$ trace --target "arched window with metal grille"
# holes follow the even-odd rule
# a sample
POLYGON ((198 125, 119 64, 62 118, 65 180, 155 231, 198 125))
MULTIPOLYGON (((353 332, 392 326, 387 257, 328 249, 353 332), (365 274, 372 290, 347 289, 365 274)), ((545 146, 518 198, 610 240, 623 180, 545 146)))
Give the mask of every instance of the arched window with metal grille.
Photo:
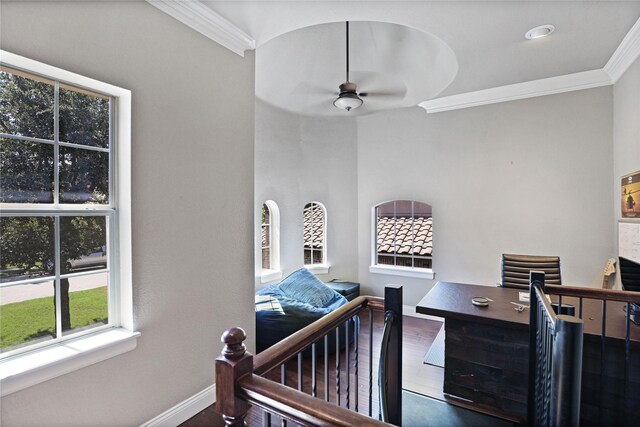
POLYGON ((280 215, 278 205, 272 200, 268 200, 262 205, 261 214, 261 274, 263 283, 269 281, 275 280, 281 277, 280 264, 280 215))
POLYGON ((303 213, 304 261, 305 266, 323 266, 327 264, 326 251, 326 223, 327 215, 325 205, 315 201, 306 204, 303 213))

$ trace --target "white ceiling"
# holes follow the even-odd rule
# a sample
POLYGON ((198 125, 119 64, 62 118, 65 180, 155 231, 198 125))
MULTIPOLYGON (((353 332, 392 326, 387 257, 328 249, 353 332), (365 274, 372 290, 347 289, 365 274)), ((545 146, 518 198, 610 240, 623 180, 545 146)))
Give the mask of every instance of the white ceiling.
MULTIPOLYGON (((424 33, 423 46, 435 46, 437 40, 441 41, 440 51, 446 51, 445 46, 452 52, 457 64, 457 72, 448 86, 437 93, 431 87, 429 97, 442 97, 603 68, 640 16, 640 1, 432 1, 293 1, 202 1, 198 4, 220 15, 255 41, 257 53, 256 87, 277 88, 283 92, 305 82, 310 70, 318 68, 343 70, 344 66, 344 50, 336 55, 335 49, 320 43, 332 41, 330 37, 319 38, 311 45, 306 38, 320 27, 289 33, 295 30, 320 24, 350 21, 367 21, 399 24, 424 33), (551 36, 536 40, 525 40, 524 33, 531 28, 543 24, 553 24, 557 29, 551 36), (283 79, 260 74, 262 69, 269 70, 271 60, 276 60, 280 69, 298 70, 301 74, 297 77, 288 75, 284 86, 283 79), (284 53, 290 48, 294 55, 276 54, 277 49, 284 53), (303 40, 307 49, 301 49, 303 40)), ((422 58, 418 52, 419 42, 415 48, 374 52, 381 64, 398 61, 409 65, 414 58, 422 58)), ((344 79, 341 73, 338 78, 320 73, 316 82, 321 87, 336 88, 344 79)), ((429 73, 438 69, 438 64, 424 69, 424 79, 429 79, 429 73)), ((258 96, 269 96, 268 102, 282 103, 270 94, 271 89, 258 96)), ((343 38, 344 28, 336 24, 335 28, 343 38)), ((360 71, 381 72, 377 68, 360 71)), ((404 81, 408 88, 417 85, 404 81)), ((354 57, 351 69, 357 69, 354 57)), ((391 87, 399 81, 388 81, 391 87)), ((440 57, 434 56, 433 61, 441 61, 440 57)))

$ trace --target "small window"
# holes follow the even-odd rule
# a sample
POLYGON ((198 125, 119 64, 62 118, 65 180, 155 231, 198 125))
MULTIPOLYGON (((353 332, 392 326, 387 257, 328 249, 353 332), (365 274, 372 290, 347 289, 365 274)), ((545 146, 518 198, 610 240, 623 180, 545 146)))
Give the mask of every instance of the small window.
POLYGON ((273 200, 268 200, 262 205, 261 216, 261 265, 263 282, 273 280, 282 276, 280 275, 277 277, 280 269, 279 252, 279 210, 277 205, 273 200))
POLYGON ((271 215, 270 210, 266 203, 262 205, 262 222, 261 226, 262 256, 262 269, 271 269, 271 215))
POLYGON ((326 210, 323 205, 317 202, 311 202, 305 205, 303 215, 304 252, 304 262, 305 266, 326 265, 326 210))
POLYGON ((380 204, 374 208, 375 222, 375 239, 374 266, 388 267, 402 269, 409 269, 430 270, 432 266, 433 242, 432 207, 426 203, 404 200, 397 200, 380 204))

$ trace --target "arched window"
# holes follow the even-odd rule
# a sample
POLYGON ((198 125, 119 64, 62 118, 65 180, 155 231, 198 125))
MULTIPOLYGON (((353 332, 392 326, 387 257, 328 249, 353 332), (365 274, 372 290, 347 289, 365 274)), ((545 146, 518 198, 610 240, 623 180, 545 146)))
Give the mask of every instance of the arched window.
POLYGON ((305 205, 303 213, 304 254, 304 262, 305 266, 326 266, 326 209, 321 203, 315 202, 310 202, 305 205))
POLYGON ((433 236, 432 207, 425 203, 407 200, 395 200, 379 204, 374 207, 374 230, 373 261, 370 271, 395 274, 414 275, 425 277, 432 276, 433 236))
POLYGON ((280 237, 279 227, 280 223, 279 218, 279 210, 277 205, 273 200, 268 200, 262 205, 261 218, 261 257, 262 279, 263 282, 277 279, 279 274, 281 277, 280 266, 280 248, 279 235, 280 237))

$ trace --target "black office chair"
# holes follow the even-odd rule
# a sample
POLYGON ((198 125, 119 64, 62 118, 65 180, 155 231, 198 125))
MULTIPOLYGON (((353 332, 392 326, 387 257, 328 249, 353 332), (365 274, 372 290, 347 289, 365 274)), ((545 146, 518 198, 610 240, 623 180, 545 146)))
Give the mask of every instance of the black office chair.
POLYGON ((529 274, 531 270, 545 271, 545 283, 553 285, 561 285, 561 281, 560 258, 556 256, 538 256, 528 255, 502 254, 502 267, 501 286, 505 287, 529 289, 529 274))

